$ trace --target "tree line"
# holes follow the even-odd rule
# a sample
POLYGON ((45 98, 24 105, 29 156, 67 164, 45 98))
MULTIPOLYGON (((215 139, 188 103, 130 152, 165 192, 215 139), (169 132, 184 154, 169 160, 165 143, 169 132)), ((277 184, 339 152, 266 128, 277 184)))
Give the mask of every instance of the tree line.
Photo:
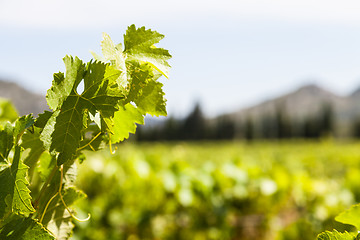
MULTIPOLYGON (((192 141, 201 140, 225 140, 242 139, 246 140, 265 139, 289 139, 293 138, 306 139, 313 139, 331 136, 336 137, 337 130, 336 120, 333 107, 330 103, 324 103, 316 114, 302 117, 301 119, 295 119, 291 118, 284 107, 279 104, 276 108, 275 113, 256 117, 249 115, 245 115, 236 119, 230 115, 224 115, 211 119, 205 118, 200 104, 196 104, 194 108, 185 118, 179 119, 170 116, 161 124, 154 126, 138 126, 137 136, 136 140, 141 141, 155 141, 188 140, 192 141)), ((348 137, 353 137, 360 138, 360 118, 350 123, 351 133, 348 137)))

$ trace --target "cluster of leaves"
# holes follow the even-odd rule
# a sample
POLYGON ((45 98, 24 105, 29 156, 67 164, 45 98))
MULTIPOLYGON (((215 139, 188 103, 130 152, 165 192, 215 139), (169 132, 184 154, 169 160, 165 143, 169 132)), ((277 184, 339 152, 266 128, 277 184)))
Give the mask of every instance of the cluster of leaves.
POLYGON ((129 137, 129 133, 135 133, 136 124, 144 124, 144 115, 149 114, 155 116, 166 115, 166 102, 162 88, 163 84, 158 81, 160 76, 168 77, 170 66, 167 61, 171 56, 167 50, 155 46, 164 36, 154 31, 132 25, 128 28, 124 37, 124 44, 114 44, 108 35, 104 34, 101 44, 103 56, 94 55, 95 59, 85 64, 77 57, 66 56, 64 60, 66 72, 55 73, 52 87, 48 90, 46 98, 51 111, 46 111, 35 119, 30 114, 17 119, 12 123, 8 122, 0 125, 0 239, 69 239, 73 227, 72 220, 77 218, 69 206, 86 194, 75 188, 76 168, 75 161, 83 158, 82 150, 95 151, 107 144, 117 143, 129 137))

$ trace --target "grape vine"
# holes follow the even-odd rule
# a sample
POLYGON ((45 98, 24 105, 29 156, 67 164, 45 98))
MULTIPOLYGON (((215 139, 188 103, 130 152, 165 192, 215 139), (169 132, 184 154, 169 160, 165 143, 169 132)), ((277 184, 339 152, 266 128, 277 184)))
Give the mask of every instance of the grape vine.
POLYGON ((167 50, 154 46, 165 36, 154 31, 130 25, 124 35, 124 44, 115 44, 105 32, 101 42, 102 56, 92 53, 94 59, 86 63, 76 57, 67 56, 63 59, 66 69, 65 73, 55 73, 51 88, 47 92, 46 98, 51 111, 46 111, 35 118, 30 114, 16 119, 0 115, 0 239, 37 239, 41 240, 54 239, 70 239, 74 220, 89 220, 90 215, 84 219, 80 219, 70 207, 77 199, 85 197, 85 194, 74 186, 76 175, 76 161, 84 159, 83 150, 96 151, 108 145, 112 151, 111 146, 129 137, 129 133, 135 133, 137 124, 144 124, 144 115, 149 114, 155 116, 166 116, 166 100, 162 89, 163 84, 157 80, 162 76, 168 77, 170 67, 168 60, 172 57, 167 50), (78 87, 82 83, 84 87, 82 93, 78 92, 78 87))

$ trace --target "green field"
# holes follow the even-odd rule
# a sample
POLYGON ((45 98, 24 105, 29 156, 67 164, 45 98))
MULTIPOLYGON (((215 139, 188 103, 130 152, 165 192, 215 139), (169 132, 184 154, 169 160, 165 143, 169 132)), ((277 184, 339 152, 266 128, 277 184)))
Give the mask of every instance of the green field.
POLYGON ((87 152, 87 158, 79 169, 78 186, 89 196, 77 204, 78 216, 85 216, 88 212, 93 215, 89 222, 76 223, 74 239, 193 239, 197 240, 210 239, 315 239, 317 234, 327 229, 352 230, 350 226, 341 225, 333 220, 336 215, 360 200, 360 142, 338 142, 330 140, 318 141, 255 142, 251 143, 237 142, 211 142, 136 144, 127 143, 119 145, 115 154, 110 154, 109 150, 95 153, 87 152))

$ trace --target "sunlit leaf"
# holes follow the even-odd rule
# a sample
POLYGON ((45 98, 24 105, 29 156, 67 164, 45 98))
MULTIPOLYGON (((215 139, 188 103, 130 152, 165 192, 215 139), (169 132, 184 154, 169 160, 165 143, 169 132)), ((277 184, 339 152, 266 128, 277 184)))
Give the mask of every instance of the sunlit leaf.
POLYGON ((355 226, 359 231, 360 227, 360 217, 359 219, 360 213, 360 204, 355 204, 357 205, 354 205, 349 209, 339 214, 335 219, 337 221, 342 223, 351 225, 355 226))
POLYGON ((27 187, 28 183, 27 178, 26 180, 28 167, 24 164, 20 158, 21 147, 16 145, 15 150, 14 158, 11 167, 7 168, 0 172, 0 218, 2 218, 6 211, 10 210, 14 213, 21 215, 27 216, 35 211, 31 203, 30 191, 27 187))

